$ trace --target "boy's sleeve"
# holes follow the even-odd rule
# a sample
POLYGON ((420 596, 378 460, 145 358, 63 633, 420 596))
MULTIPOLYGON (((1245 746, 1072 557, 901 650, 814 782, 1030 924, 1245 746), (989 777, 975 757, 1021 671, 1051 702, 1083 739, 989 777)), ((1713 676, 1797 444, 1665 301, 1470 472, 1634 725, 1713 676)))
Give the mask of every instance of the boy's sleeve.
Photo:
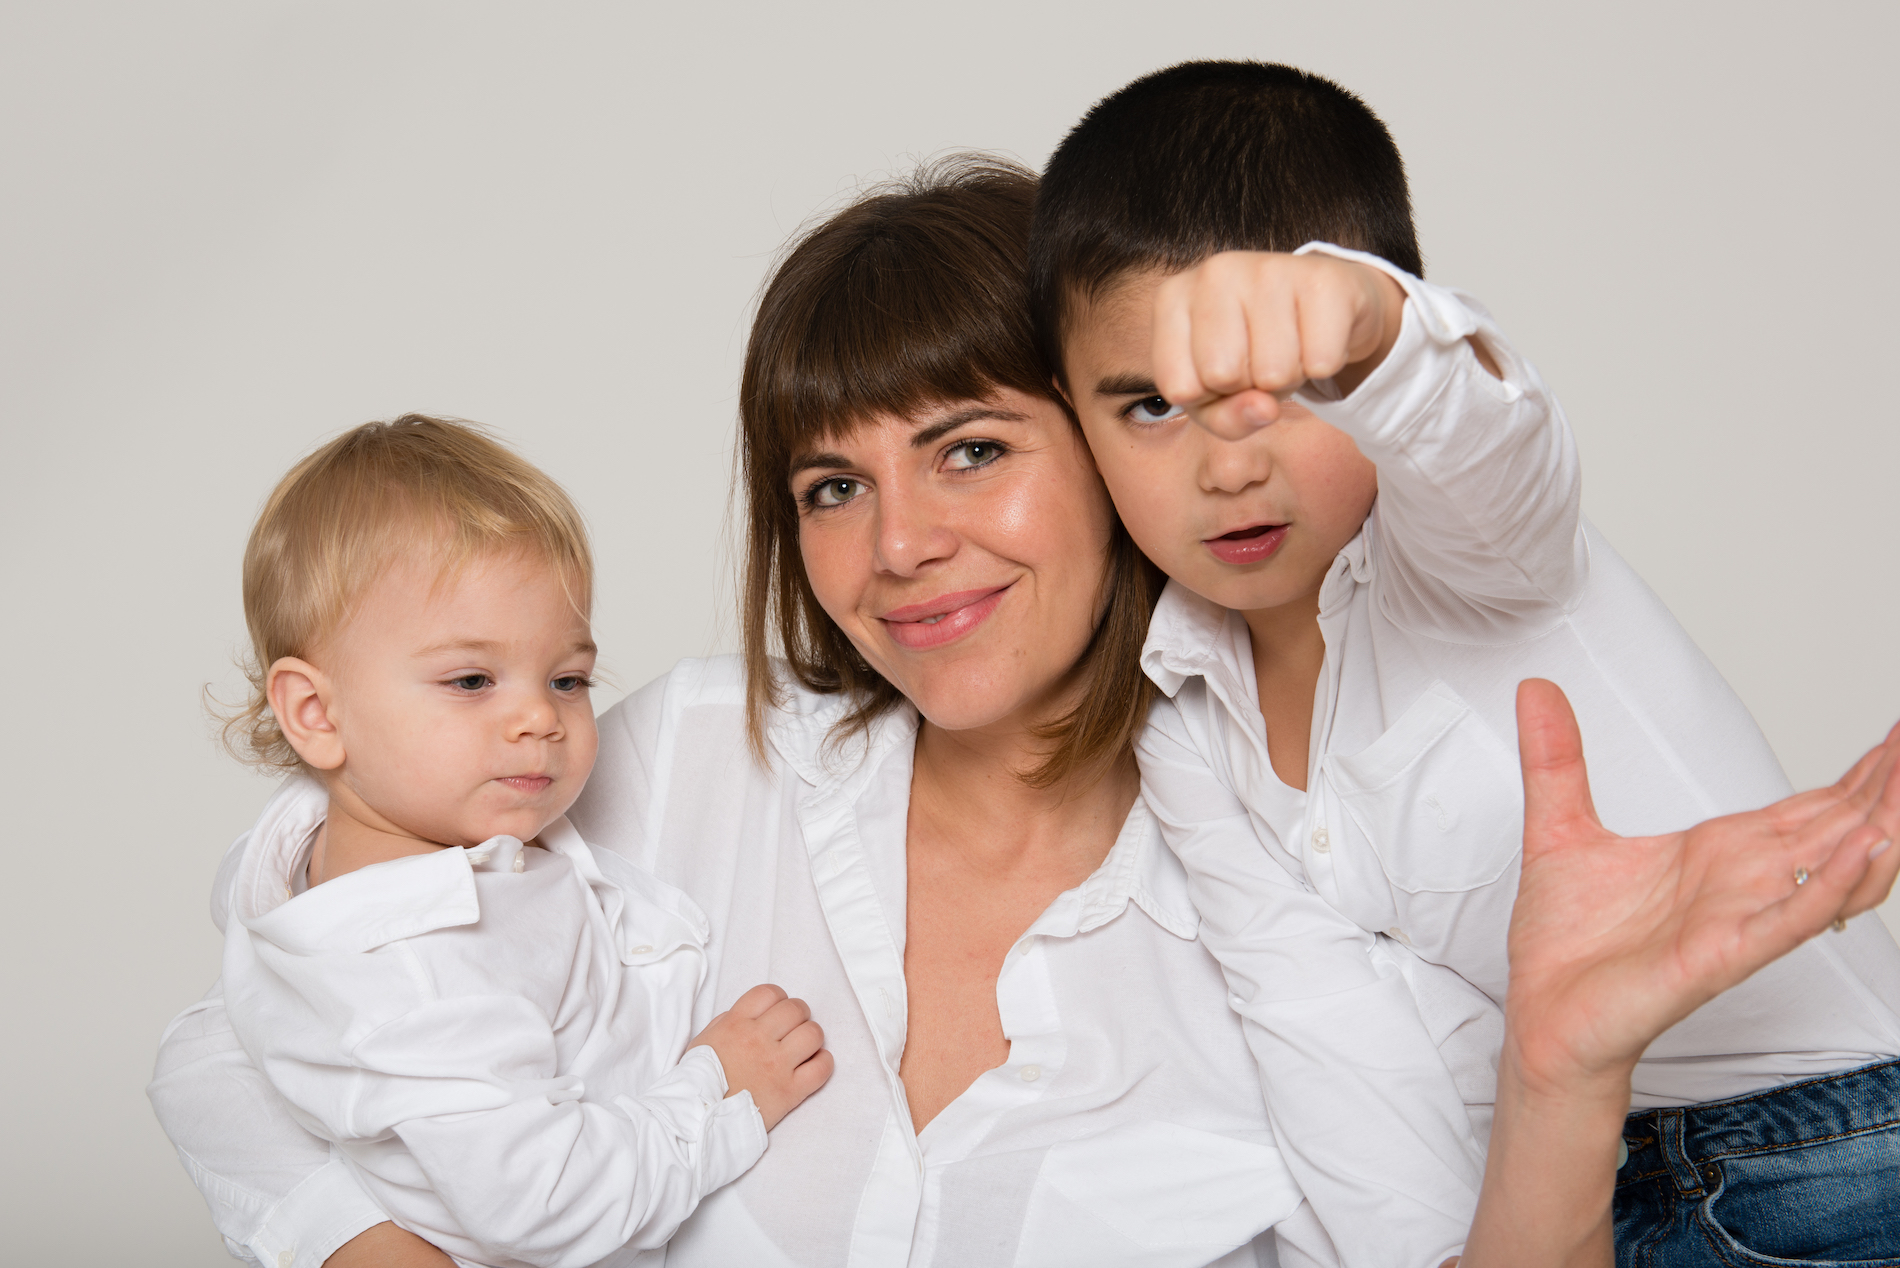
POLYGON ((505 994, 422 1000, 339 1046, 321 1019, 349 1014, 348 991, 325 992, 329 976, 316 965, 293 966, 299 958, 263 944, 258 949, 280 980, 290 981, 301 1002, 280 1014, 239 1017, 238 1032, 254 1042, 261 1066, 294 1106, 352 1157, 370 1192, 398 1223, 456 1256, 486 1262, 498 1256, 547 1268, 584 1268, 624 1246, 646 1250, 664 1245, 705 1196, 750 1168, 767 1146, 763 1122, 748 1092, 728 1098, 723 1069, 709 1047, 695 1047, 641 1095, 582 1102, 582 1079, 557 1073, 556 1041, 548 1017, 525 997, 505 994))
POLYGON ((203 1195, 232 1256, 263 1268, 317 1268, 347 1241, 389 1217, 362 1189, 345 1163, 326 1142, 308 1133, 291 1117, 287 1105, 247 1056, 232 1030, 218 985, 206 997, 180 1014, 165 1030, 148 1095, 190 1178, 203 1195))
POLYGON ((1567 420, 1532 366, 1515 352, 1481 306, 1462 294, 1424 282, 1371 255, 1314 242, 1299 253, 1322 252, 1380 269, 1400 284, 1407 296, 1400 336, 1387 358, 1348 396, 1340 397, 1329 382, 1306 385, 1297 398, 1317 416, 1348 434, 1378 469, 1379 492, 1372 519, 1377 525, 1380 601, 1391 620, 1417 633, 1461 641, 1517 640, 1549 626, 1579 603, 1589 571, 1581 508, 1579 456, 1567 420), (1485 370, 1470 344, 1475 337, 1496 363, 1502 379, 1485 370))
POLYGON ((1201 939, 1221 965, 1257 1069, 1279 1146, 1341 1263, 1349 1268, 1433 1268, 1462 1250, 1476 1207, 1484 1160, 1458 1089, 1401 974, 1373 951, 1376 939, 1295 880, 1267 853, 1244 807, 1203 759, 1177 707, 1159 701, 1138 743, 1144 795, 1189 878, 1190 892, 1202 919, 1201 939))

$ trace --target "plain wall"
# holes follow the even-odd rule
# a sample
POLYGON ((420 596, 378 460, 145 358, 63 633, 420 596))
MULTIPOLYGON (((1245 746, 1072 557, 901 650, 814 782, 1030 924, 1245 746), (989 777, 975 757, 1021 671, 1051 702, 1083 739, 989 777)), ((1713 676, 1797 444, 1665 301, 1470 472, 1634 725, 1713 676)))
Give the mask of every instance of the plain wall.
POLYGON ((215 1265, 224 1254, 141 1094, 162 1025, 215 977, 219 944, 204 909, 214 863, 269 790, 214 749, 199 692, 237 693, 239 553, 260 499, 295 458, 341 427, 415 409, 489 422, 567 485, 593 521, 601 564, 597 634, 621 686, 636 687, 680 658, 731 649, 728 512, 736 375, 752 297, 788 233, 868 180, 950 147, 991 148, 1037 165, 1090 102, 1140 73, 1195 55, 1286 60, 1338 78, 1383 114, 1408 158, 1430 275, 1482 296, 1563 399, 1585 452, 1587 510, 1675 611, 1752 708, 1798 785, 1830 779, 1900 714, 1893 483, 1900 459, 1888 370, 1900 284, 1892 242, 1898 7, 1880 0, 1842 5, 1093 3, 966 2, 953 5, 35 4, 0 8, 0 386, 8 861, 0 885, 6 990, 4 1239, 14 1263, 215 1265))

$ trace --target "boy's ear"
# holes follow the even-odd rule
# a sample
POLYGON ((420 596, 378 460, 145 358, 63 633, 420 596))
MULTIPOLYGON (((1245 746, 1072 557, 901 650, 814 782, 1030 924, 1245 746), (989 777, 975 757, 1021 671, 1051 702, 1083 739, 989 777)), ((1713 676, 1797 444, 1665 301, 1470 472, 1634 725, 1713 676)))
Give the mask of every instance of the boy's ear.
POLYGON ((322 671, 308 662, 295 657, 283 657, 272 663, 266 675, 266 695, 279 728, 291 746, 308 765, 318 770, 332 770, 342 765, 345 754, 340 734, 329 712, 332 695, 331 682, 322 671))

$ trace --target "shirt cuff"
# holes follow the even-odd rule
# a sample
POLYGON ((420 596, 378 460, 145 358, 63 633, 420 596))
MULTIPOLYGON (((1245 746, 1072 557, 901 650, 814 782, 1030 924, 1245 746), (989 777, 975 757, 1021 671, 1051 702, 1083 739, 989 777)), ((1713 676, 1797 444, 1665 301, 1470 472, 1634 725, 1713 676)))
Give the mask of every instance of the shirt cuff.
POLYGON ((673 1071, 650 1089, 641 1099, 673 1099, 688 1091, 696 1097, 699 1109, 696 1131, 681 1133, 698 1141, 697 1171, 701 1198, 731 1182, 757 1162, 767 1146, 767 1134, 761 1115, 749 1091, 727 1096, 729 1085, 716 1052, 707 1044, 689 1048, 673 1071))
POLYGON ((342 1158, 335 1157, 293 1190, 272 1209, 244 1247, 263 1268, 318 1268, 346 1242, 377 1224, 388 1221, 390 1217, 367 1196, 342 1158))

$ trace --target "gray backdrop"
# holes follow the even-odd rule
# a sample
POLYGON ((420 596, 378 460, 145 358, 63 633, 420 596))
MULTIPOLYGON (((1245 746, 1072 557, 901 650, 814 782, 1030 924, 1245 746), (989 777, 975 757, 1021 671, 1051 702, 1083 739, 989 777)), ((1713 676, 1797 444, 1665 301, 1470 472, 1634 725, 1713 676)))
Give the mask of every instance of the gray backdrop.
POLYGON ((1887 372, 1894 335, 1894 4, 1518 4, 1000 3, 831 5, 8 3, 0 8, 0 416, 4 445, 5 901, 5 1258, 45 1264, 216 1264, 224 1255, 141 1095, 160 1027, 216 975, 218 944, 204 912, 214 862, 269 790, 213 749, 198 692, 237 690, 240 548, 262 495, 297 456, 340 427, 415 409, 490 422, 569 487, 593 521, 600 558, 598 638, 623 689, 731 643, 728 525, 734 385, 751 299, 786 235, 866 181, 949 147, 991 147, 1037 165, 1088 103, 1139 73, 1194 55, 1284 59, 1339 78, 1384 115, 1409 160, 1430 273, 1484 298, 1565 401, 1586 455, 1588 511, 1671 605, 1755 712, 1797 784, 1828 779, 1900 714, 1893 485, 1900 458, 1887 372))

